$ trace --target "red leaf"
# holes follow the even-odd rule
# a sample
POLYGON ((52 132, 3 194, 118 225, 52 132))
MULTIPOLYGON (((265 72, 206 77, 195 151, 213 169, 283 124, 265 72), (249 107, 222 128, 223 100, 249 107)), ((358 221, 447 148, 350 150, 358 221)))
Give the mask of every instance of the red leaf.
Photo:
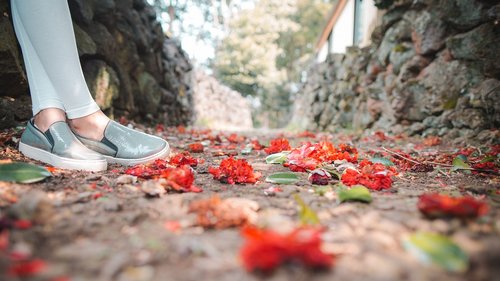
POLYGON ((185 165, 177 168, 168 168, 163 170, 160 177, 167 180, 167 185, 173 189, 177 191, 190 192, 201 192, 202 189, 193 185, 194 183, 194 174, 192 169, 189 165, 185 165))
POLYGON ((459 197, 455 198, 435 193, 424 194, 419 197, 418 208, 423 214, 429 217, 442 217, 451 216, 463 218, 475 218, 483 215, 488 212, 488 205, 485 203, 477 200, 470 196, 459 197))
POLYGON ((239 183, 255 183, 261 175, 260 173, 254 173, 253 168, 246 160, 242 159, 234 159, 232 156, 221 161, 219 168, 213 167, 209 167, 209 173, 213 175, 214 179, 216 179, 224 183, 228 183, 232 184, 239 183))
POLYGON ((264 151, 268 154, 272 154, 280 152, 285 151, 291 150, 291 148, 288 140, 284 138, 279 138, 271 140, 270 145, 269 147, 264 149, 264 151))
POLYGON ((13 226, 18 229, 22 229, 22 230, 31 228, 32 226, 33 225, 31 221, 23 219, 19 219, 19 220, 14 221, 13 226))
POLYGON ((251 143, 254 150, 260 150, 264 149, 264 146, 261 144, 260 144, 258 140, 252 140, 251 143))
POLYGON ((193 153, 202 153, 204 150, 204 146, 199 142, 191 144, 188 145, 188 147, 189 151, 193 153))
POLYGON ((26 277, 33 276, 41 272, 46 269, 46 264, 43 260, 39 259, 32 259, 34 260, 23 261, 19 261, 9 266, 8 270, 8 274, 12 276, 21 277, 26 277))
POLYGON ((287 157, 288 161, 286 165, 293 171, 302 172, 309 170, 313 170, 318 167, 322 163, 330 163, 336 160, 346 160, 350 162, 357 162, 358 153, 355 148, 345 144, 340 144, 338 148, 335 148, 333 144, 327 141, 321 141, 321 142, 314 144, 308 142, 297 148, 294 148, 287 157))
POLYGON ((177 167, 185 165, 188 165, 194 167, 198 165, 200 161, 192 157, 189 153, 190 152, 183 152, 173 156, 169 161, 169 164, 177 167))
POLYGON ((8 249, 9 245, 9 232, 6 230, 0 232, 0 251, 4 251, 8 249))
POLYGON ((391 175, 394 175, 395 171, 393 168, 386 168, 383 164, 379 163, 372 163, 367 160, 363 160, 359 165, 360 172, 352 169, 347 169, 344 173, 341 178, 342 183, 348 186, 357 185, 362 185, 370 189, 377 190, 387 189, 391 187, 392 183, 391 175))
POLYGON ((247 227, 242 230, 242 235, 246 240, 240 252, 240 255, 245 268, 249 271, 257 271, 270 272, 280 265, 287 262, 297 261, 310 268, 316 268, 320 269, 329 268, 334 264, 334 257, 321 251, 321 230, 317 228, 307 227, 298 228, 289 233, 283 234, 275 232, 271 230, 264 230, 253 227, 247 227))
POLYGON ((423 144, 426 146, 436 146, 440 144, 441 144, 441 138, 437 136, 430 136, 425 139, 424 138, 423 144))

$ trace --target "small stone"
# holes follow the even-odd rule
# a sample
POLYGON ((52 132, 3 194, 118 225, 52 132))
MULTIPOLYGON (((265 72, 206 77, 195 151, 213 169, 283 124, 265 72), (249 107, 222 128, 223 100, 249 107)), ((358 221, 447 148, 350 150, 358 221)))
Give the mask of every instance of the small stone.
POLYGON ((116 184, 133 184, 137 182, 137 177, 135 176, 124 174, 125 175, 120 175, 115 181, 116 184))
POLYGON ((140 188, 147 196, 152 197, 159 197, 167 192, 162 184, 162 180, 149 180, 144 182, 143 182, 140 188))
POLYGON ((136 267, 127 267, 122 271, 118 277, 118 281, 147 281, 151 280, 154 276, 154 267, 147 265, 146 266, 136 267))
POLYGON ((107 200, 103 200, 102 203, 106 211, 114 212, 121 211, 122 209, 122 205, 117 199, 113 198, 108 198, 107 200))
POLYGON ((30 191, 22 196, 19 202, 15 204, 9 209, 9 213, 15 217, 19 219, 26 219, 39 224, 43 224, 47 222, 53 215, 53 206, 51 202, 47 197, 45 193, 40 191, 30 191))

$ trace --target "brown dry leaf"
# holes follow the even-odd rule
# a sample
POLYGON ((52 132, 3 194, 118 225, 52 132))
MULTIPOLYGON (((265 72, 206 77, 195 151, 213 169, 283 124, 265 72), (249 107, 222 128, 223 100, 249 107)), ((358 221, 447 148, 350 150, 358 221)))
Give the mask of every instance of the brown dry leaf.
POLYGON ((14 190, 14 184, 5 182, 0 182, 0 208, 6 207, 18 201, 18 198, 14 190))
POLYGON ((205 228, 215 228, 220 229, 245 225, 252 224, 256 221, 257 217, 256 211, 259 209, 258 203, 252 200, 241 198, 230 198, 222 200, 217 195, 210 198, 193 201, 189 206, 189 213, 197 213, 197 224, 205 228))

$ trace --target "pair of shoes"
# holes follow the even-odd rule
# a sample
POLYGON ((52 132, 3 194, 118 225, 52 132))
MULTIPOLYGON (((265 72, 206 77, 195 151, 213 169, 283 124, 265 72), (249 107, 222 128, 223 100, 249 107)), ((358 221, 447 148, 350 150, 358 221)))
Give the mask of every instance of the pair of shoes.
POLYGON ((94 171, 100 171, 107 170, 107 163, 116 163, 124 165, 133 165, 151 162, 156 159, 168 156, 170 151, 168 143, 164 140, 160 138, 142 133, 136 131, 121 125, 113 121, 109 122, 104 133, 104 138, 100 141, 90 140, 74 134, 66 122, 61 121, 53 123, 46 132, 42 132, 34 125, 33 120, 29 120, 26 129, 23 133, 19 145, 19 149, 21 153, 30 158, 44 162, 58 168, 75 170, 94 171))

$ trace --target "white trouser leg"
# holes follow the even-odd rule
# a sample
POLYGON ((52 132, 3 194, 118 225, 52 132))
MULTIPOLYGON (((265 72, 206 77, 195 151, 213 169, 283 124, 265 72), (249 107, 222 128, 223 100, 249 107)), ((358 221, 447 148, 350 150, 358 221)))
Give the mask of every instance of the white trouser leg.
POLYGON ((33 105, 34 115, 42 109, 52 107, 60 108, 66 111, 68 118, 72 119, 82 117, 98 111, 99 107, 92 98, 85 81, 79 60, 73 28, 67 0, 11 0, 12 11, 15 30, 22 49, 28 76, 33 105))

